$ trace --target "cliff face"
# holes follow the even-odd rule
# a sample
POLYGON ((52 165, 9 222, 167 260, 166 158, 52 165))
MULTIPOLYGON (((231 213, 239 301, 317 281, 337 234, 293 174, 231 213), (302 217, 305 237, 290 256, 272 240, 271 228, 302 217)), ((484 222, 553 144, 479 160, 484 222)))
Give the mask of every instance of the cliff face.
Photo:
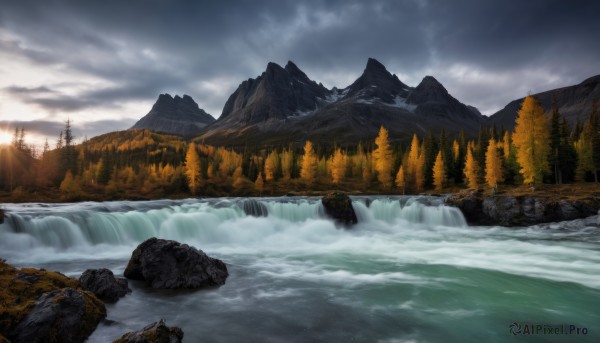
POLYGON ((587 196, 576 199, 567 199, 556 196, 540 195, 495 195, 485 196, 481 190, 469 190, 452 195, 447 199, 446 203, 460 209, 470 225, 495 225, 512 227, 517 226, 526 226, 544 223, 580 219, 598 214, 600 207, 600 196, 587 196))

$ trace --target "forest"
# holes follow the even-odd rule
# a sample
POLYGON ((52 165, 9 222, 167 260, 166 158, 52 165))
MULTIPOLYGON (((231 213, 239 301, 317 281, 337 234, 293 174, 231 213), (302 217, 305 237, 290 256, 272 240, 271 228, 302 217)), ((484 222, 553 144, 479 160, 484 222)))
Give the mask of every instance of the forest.
POLYGON ((437 134, 429 132, 421 138, 415 133, 409 144, 392 144, 386 128, 381 127, 379 134, 372 142, 359 142, 355 147, 315 146, 307 140, 303 148, 289 146, 252 147, 236 150, 208 145, 198 141, 185 141, 181 137, 142 130, 131 130, 109 133, 75 144, 69 120, 52 148, 47 141, 41 152, 26 143, 26 131, 22 128, 15 128, 12 144, 0 146, 0 197, 12 201, 68 201, 91 200, 177 198, 193 196, 221 196, 298 195, 334 189, 352 192, 386 194, 414 194, 426 192, 452 192, 462 188, 486 188, 493 192, 504 186, 519 185, 559 184, 581 182, 597 182, 600 168, 600 120, 597 105, 593 106, 586 121, 571 128, 560 114, 555 102, 549 116, 532 96, 526 96, 519 111, 514 131, 481 127, 477 137, 466 137, 463 132, 453 137, 447 136, 443 130, 437 134))

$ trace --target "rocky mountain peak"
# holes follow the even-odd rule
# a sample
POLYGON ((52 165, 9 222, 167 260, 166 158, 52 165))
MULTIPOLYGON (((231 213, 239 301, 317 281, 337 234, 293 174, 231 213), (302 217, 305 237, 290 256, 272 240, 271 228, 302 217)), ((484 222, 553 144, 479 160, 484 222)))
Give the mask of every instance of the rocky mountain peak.
POLYGON ((149 113, 137 122, 132 128, 135 129, 146 129, 185 136, 190 136, 198 133, 200 129, 216 120, 203 110, 199 108, 198 104, 188 95, 178 96, 172 97, 169 93, 160 94, 149 113))
POLYGON ((432 76, 426 76, 410 95, 407 100, 408 103, 415 104, 421 104, 427 102, 446 102, 450 101, 455 100, 448 92, 443 85, 432 76))
POLYGON ((382 63, 373 58, 369 58, 366 66, 362 74, 353 84, 348 87, 348 91, 345 98, 349 98, 358 97, 362 99, 372 99, 376 98, 387 103, 392 103, 397 95, 404 98, 408 95, 409 87, 400 81, 396 76, 391 74, 382 63))

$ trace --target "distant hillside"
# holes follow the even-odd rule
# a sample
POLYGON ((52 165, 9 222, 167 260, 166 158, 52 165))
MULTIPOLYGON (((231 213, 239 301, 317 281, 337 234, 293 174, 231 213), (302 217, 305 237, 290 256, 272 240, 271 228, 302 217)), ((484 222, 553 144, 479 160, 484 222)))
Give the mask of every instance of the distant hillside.
MULTIPOLYGON (((589 117, 593 101, 600 101, 600 74, 593 77, 589 78, 577 85, 550 90, 533 95, 541 104, 548 113, 551 110, 553 97, 556 97, 560 112, 572 126, 578 119, 582 122, 589 117)), ((518 111, 524 98, 520 98, 511 102, 502 109, 491 116, 489 120, 490 125, 495 124, 498 128, 503 127, 511 131, 514 127, 518 111)))

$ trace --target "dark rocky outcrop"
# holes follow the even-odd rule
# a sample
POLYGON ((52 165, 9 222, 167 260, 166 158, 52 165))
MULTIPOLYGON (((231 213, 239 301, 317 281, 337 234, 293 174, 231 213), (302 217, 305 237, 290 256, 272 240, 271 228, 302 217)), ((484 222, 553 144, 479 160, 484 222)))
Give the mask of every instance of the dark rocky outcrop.
POLYGON ((326 214, 340 223, 348 225, 352 224, 356 224, 358 221, 350 198, 347 194, 340 192, 332 192, 325 195, 321 200, 326 214))
POLYGON ((1 208, 0 210, 0 224, 3 224, 4 222, 4 216, 5 218, 4 212, 1 208))
POLYGON ((95 329, 99 322, 106 317, 106 310, 104 304, 91 293, 71 288, 65 288, 47 293, 40 297, 31 311, 14 329, 9 336, 14 343, 23 342, 31 343, 42 342, 84 342, 95 329))
POLYGON ((198 104, 187 94, 180 98, 177 94, 174 98, 169 94, 161 94, 148 114, 139 120, 131 129, 147 129, 160 132, 180 135, 188 137, 198 134, 202 128, 214 122, 214 118, 203 110, 199 108, 198 104))
POLYGON ((103 303, 95 297, 93 293, 77 289, 79 280, 67 277, 62 274, 41 269, 27 268, 15 268, 0 260, 0 335, 14 342, 83 342, 96 327, 99 321, 107 314, 103 303))
POLYGON ((154 288, 197 288, 209 286, 218 286, 224 284, 228 275, 227 267, 223 261, 208 256, 203 252, 187 245, 175 241, 159 239, 153 237, 140 244, 134 251, 124 273, 125 277, 136 280, 142 280, 154 288))
POLYGON ((588 197, 575 200, 550 196, 522 195, 517 196, 507 195, 484 196, 482 190, 468 190, 451 196, 446 200, 448 204, 458 207, 463 213, 468 223, 474 225, 526 226, 543 223, 571 220, 588 217, 597 214, 600 209, 600 197, 588 197))
POLYGON ((80 284, 83 289, 93 292, 98 298, 106 302, 112 303, 116 302, 119 298, 124 296, 131 291, 128 287, 128 281, 124 278, 115 278, 113 272, 108 269, 103 268, 99 269, 89 269, 84 272, 79 279, 80 284))
POLYGON ((164 320, 162 319, 158 322, 152 323, 144 328, 143 330, 134 332, 129 332, 113 342, 114 343, 181 343, 184 335, 182 330, 178 327, 167 327, 164 320))

